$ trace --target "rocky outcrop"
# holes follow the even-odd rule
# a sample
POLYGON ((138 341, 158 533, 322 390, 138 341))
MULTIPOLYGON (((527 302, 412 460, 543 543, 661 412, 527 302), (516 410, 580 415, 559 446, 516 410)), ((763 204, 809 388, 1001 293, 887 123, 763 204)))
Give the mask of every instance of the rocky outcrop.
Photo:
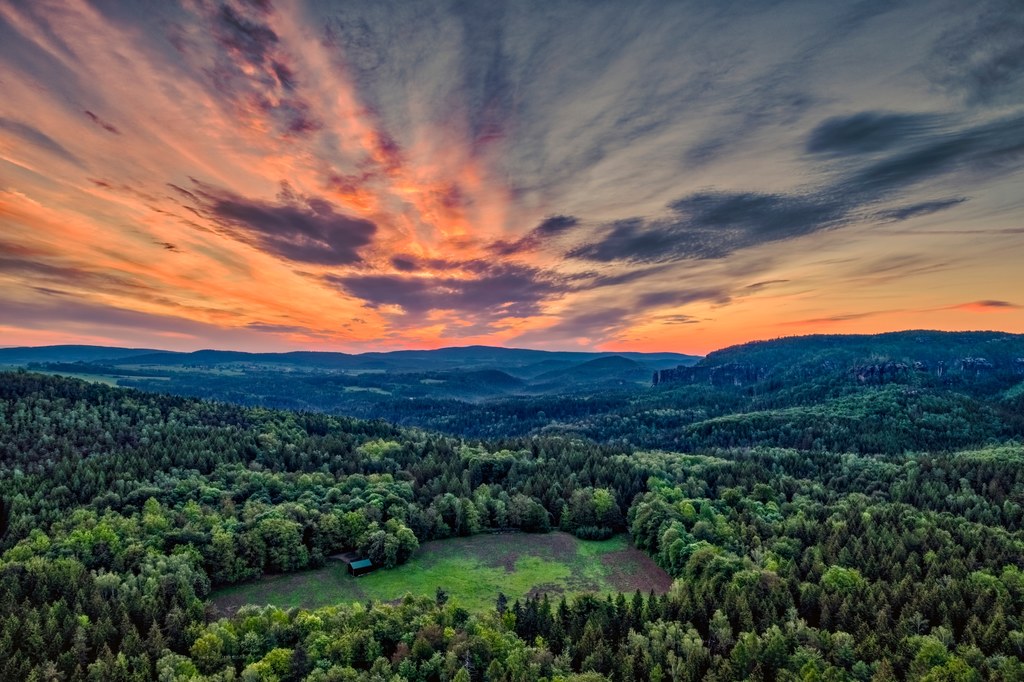
POLYGON ((957 364, 961 370, 965 375, 978 376, 988 373, 995 369, 994 364, 985 358, 977 357, 966 357, 958 360, 957 364))
POLYGON ((679 366, 673 369, 667 369, 654 372, 652 382, 655 386, 667 383, 684 383, 691 384, 706 383, 717 386, 736 386, 747 385, 757 382, 767 374, 765 368, 747 364, 737 363, 727 363, 722 365, 712 366, 679 366))
POLYGON ((904 363, 891 361, 862 365, 854 367, 850 371, 858 382, 869 384, 883 384, 901 380, 907 378, 910 373, 910 366, 904 363))

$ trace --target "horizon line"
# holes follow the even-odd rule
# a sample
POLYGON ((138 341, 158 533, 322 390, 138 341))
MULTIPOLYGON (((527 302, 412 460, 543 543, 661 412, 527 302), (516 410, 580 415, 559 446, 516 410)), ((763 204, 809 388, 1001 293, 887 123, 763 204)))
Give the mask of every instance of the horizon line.
POLYGON ((306 353, 358 356, 372 354, 431 352, 474 348, 547 353, 570 353, 584 355, 674 355, 703 358, 711 353, 731 348, 786 339, 822 337, 877 337, 910 333, 963 334, 1003 334, 1011 336, 1020 336, 1024 334, 995 329, 945 330, 917 328, 909 328, 875 333, 828 333, 794 334, 762 338, 718 347, 707 353, 701 353, 670 350, 653 351, 623 350, 610 351, 571 349, 549 349, 481 344, 453 345, 434 348, 396 348, 388 350, 367 350, 355 352, 331 350, 302 349, 267 351, 254 351, 226 348, 199 347, 192 350, 172 350, 163 348, 76 343, 5 346, 0 344, 0 350, 20 350, 71 347, 119 349, 129 351, 150 351, 154 354, 161 353, 186 355, 205 352, 237 353, 251 355, 284 355, 306 353))

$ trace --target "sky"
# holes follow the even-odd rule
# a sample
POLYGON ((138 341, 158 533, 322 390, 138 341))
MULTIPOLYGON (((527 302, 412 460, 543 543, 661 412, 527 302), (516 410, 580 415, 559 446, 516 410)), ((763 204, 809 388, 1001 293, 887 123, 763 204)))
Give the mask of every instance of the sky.
POLYGON ((704 352, 747 340, 813 333, 872 333, 905 328, 1024 330, 1024 13, 1018 0, 729 1, 551 0, 502 2, 373 0, 0 0, 0 346, 82 343, 189 350, 209 347, 267 351, 301 349, 355 351, 485 344, 535 348, 704 352))

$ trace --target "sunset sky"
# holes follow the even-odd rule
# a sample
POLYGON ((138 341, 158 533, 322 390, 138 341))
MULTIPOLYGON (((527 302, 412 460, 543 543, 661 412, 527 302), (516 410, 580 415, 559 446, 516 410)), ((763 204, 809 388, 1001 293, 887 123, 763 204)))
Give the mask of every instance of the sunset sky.
POLYGON ((87 343, 170 348, 362 350, 483 344, 538 348, 704 352, 737 342, 796 334, 931 328, 1024 330, 1024 17, 1019 0, 642 2, 629 1, 184 0, 0 0, 0 346, 87 343))

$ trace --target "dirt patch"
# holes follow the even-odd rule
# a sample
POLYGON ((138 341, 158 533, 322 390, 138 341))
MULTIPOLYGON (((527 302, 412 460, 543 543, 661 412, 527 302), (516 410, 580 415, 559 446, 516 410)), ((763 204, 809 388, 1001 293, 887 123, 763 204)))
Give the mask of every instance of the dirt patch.
POLYGON ((526 596, 529 598, 535 598, 544 596, 546 593, 550 597, 558 597, 565 594, 566 590, 563 586, 553 583, 546 583, 537 585, 530 589, 526 596))
POLYGON ((665 594, 672 585, 673 579, 647 555, 635 547, 631 546, 626 549, 606 554, 600 557, 601 562, 609 571, 607 579, 614 589, 623 592, 633 592, 637 590, 646 593, 652 590, 657 594, 665 594))

